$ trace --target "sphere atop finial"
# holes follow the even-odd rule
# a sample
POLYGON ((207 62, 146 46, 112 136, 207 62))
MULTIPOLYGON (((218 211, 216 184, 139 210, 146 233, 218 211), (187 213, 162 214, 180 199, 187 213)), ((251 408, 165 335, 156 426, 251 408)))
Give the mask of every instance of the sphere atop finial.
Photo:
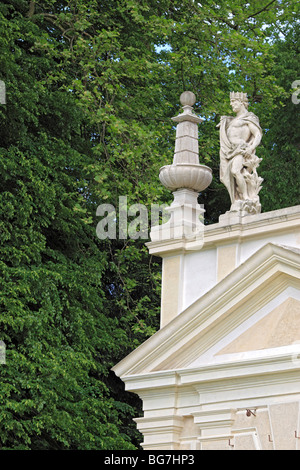
POLYGON ((194 93, 190 91, 186 91, 182 93, 180 97, 180 102, 182 105, 183 106, 191 106, 191 107, 195 104, 196 100, 196 97, 194 93))

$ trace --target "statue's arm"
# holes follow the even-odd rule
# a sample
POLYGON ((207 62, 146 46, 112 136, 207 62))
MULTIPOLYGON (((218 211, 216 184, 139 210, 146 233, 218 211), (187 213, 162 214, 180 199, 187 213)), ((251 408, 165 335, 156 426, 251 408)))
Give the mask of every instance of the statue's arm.
POLYGON ((250 122, 249 125, 248 123, 252 136, 249 146, 246 153, 253 154, 256 148, 260 143, 262 138, 262 133, 260 128, 254 124, 250 122))

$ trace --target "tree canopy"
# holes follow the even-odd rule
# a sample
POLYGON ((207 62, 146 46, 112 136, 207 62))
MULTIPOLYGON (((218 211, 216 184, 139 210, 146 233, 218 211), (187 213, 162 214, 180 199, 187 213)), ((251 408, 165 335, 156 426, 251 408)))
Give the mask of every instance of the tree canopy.
POLYGON ((6 88, 6 104, 0 105, 0 187, 1 228, 0 235, 0 340, 6 344, 6 364, 0 364, 0 449, 136 449, 141 439, 131 418, 142 412, 138 397, 125 393, 122 383, 111 371, 111 367, 159 328, 160 291, 160 260, 149 255, 144 240, 124 238, 100 240, 96 233, 98 205, 108 203, 119 209, 120 196, 127 196, 128 205, 141 203, 145 205, 170 203, 172 196, 158 181, 159 167, 172 162, 175 134, 171 117, 178 114, 180 93, 192 90, 198 99, 194 111, 204 119, 199 129, 200 160, 214 170, 214 182, 199 198, 206 208, 206 223, 217 222, 220 214, 228 210, 230 202, 226 190, 219 182, 219 144, 216 126, 222 114, 230 114, 229 91, 244 91, 248 93, 251 109, 259 116, 264 135, 259 152, 263 159, 259 173, 265 180, 261 196, 263 211, 299 204, 299 106, 292 101, 292 83, 299 78, 299 4, 296 0, 250 1, 225 0, 202 2, 191 0, 87 0, 46 1, 5 0, 0 3, 0 77, 6 88))

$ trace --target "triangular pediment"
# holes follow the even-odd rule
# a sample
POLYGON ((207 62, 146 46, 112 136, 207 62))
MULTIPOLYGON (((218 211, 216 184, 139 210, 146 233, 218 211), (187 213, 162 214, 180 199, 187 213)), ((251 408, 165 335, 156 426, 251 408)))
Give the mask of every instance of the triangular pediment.
POLYGON ((289 297, 268 314, 227 345, 220 350, 216 355, 231 354, 242 352, 282 347, 290 345, 300 340, 300 300, 289 297))
POLYGON ((300 340, 300 250, 269 243, 259 250, 214 287, 181 313, 113 368, 118 376, 123 377, 161 371, 191 368, 236 357, 244 357, 247 351, 272 353, 273 349, 277 351, 300 340))
POLYGON ((226 362, 243 359, 282 353, 289 349, 290 346, 300 344, 300 290, 288 286, 287 288, 256 310, 253 309, 252 315, 231 329, 195 360, 191 362, 190 367, 195 367, 207 364, 226 362))

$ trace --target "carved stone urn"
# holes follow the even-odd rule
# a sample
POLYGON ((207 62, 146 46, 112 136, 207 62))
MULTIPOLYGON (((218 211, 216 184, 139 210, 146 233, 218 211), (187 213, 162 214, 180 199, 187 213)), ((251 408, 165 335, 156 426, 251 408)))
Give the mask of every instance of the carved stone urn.
POLYGON ((176 132, 175 152, 172 165, 163 166, 160 170, 159 178, 161 182, 165 187, 173 192, 174 200, 170 207, 166 209, 171 213, 170 220, 165 224, 153 228, 150 235, 152 240, 171 238, 185 237, 190 238, 203 229, 203 222, 200 222, 199 218, 204 212, 203 208, 198 204, 197 200, 199 192, 204 190, 208 187, 212 180, 212 170, 208 167, 199 163, 198 133, 198 125, 203 120, 193 113, 193 106, 197 100, 193 92, 186 91, 180 95, 180 101, 184 112, 171 119, 177 123, 176 132))
POLYGON ((193 92, 187 91, 180 96, 180 101, 183 108, 183 113, 171 119, 177 123, 175 149, 174 157, 172 165, 163 166, 160 170, 159 178, 162 184, 167 188, 173 191, 182 188, 191 189, 197 192, 202 191, 208 187, 212 180, 212 171, 209 167, 199 164, 198 135, 198 124, 202 122, 202 119, 195 115, 192 106, 195 104, 196 98, 193 92))

